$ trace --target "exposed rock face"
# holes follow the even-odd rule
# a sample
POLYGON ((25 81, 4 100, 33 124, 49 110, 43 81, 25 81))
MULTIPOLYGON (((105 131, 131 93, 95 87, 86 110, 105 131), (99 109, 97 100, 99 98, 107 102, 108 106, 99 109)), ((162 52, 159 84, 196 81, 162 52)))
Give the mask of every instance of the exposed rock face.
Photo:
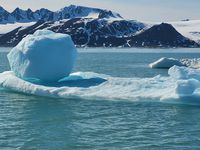
POLYGON ((193 41, 187 38, 182 35, 170 24, 162 23, 163 24, 156 25, 148 29, 143 31, 139 34, 132 37, 129 43, 131 46, 142 47, 198 47, 199 45, 193 41))
POLYGON ((127 38, 133 35, 138 31, 143 29, 146 26, 142 23, 134 21, 118 20, 116 20, 110 21, 106 19, 102 19, 80 18, 75 18, 73 19, 60 21, 58 22, 51 21, 51 22, 40 21, 35 24, 31 26, 26 28, 22 28, 20 27, 0 37, 0 45, 3 46, 14 46, 18 44, 26 35, 34 33, 36 30, 41 29, 47 29, 53 31, 57 33, 65 33, 71 35, 72 38, 76 46, 84 46, 99 47, 103 46, 108 47, 113 47, 122 46, 126 44, 127 42, 127 38))

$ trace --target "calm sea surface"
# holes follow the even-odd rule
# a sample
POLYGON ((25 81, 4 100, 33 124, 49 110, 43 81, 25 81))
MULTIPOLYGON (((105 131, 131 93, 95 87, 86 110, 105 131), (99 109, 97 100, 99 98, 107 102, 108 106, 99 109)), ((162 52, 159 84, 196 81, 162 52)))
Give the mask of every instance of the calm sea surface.
MULTIPOLYGON (((92 100, 70 99, 55 99, 26 95, 5 90, 0 90, 0 150, 13 150, 17 149, 24 150, 33 150, 37 149, 42 150, 95 150, 93 149, 125 150, 142 149, 140 150, 159 149, 200 149, 200 106, 195 106, 179 104, 169 104, 158 102, 136 101, 134 102, 126 101, 92 100)), ((200 49, 79 49, 79 57, 74 72, 79 71, 88 71, 110 75, 114 77, 153 77, 159 74, 167 77, 167 70, 155 69, 149 69, 148 64, 162 57, 187 58, 200 58, 200 49)), ((0 73, 9 69, 9 65, 6 56, 11 48, 0 48, 0 73)))

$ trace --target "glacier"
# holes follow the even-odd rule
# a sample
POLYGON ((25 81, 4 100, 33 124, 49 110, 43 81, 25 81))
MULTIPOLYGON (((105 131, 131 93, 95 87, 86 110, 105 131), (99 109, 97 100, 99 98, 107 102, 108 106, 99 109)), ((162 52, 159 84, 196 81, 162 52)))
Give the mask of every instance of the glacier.
POLYGON ((73 68, 77 55, 77 51, 71 38, 69 35, 57 33, 47 30, 37 30, 34 34, 26 36, 18 45, 11 50, 7 57, 8 57, 9 63, 12 71, 19 77, 26 80, 32 79, 35 80, 39 80, 47 82, 52 82, 57 81, 69 75, 73 68))

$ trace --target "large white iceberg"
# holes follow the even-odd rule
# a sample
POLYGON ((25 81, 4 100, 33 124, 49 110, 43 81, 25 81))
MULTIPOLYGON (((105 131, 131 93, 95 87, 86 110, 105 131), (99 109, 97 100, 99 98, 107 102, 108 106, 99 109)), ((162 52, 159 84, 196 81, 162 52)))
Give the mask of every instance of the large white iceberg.
POLYGON ((69 35, 57 33, 47 30, 37 30, 33 35, 29 35, 24 38, 16 47, 14 47, 8 55, 8 59, 10 64, 11 69, 15 74, 17 76, 23 79, 38 79, 46 82, 50 82, 57 81, 69 75, 73 68, 77 55, 77 51, 71 38, 69 35))
POLYGON ((178 60, 174 58, 168 58, 165 57, 161 58, 158 60, 148 65, 152 68, 164 68, 168 69, 175 65, 178 66, 185 66, 185 64, 184 64, 178 60))

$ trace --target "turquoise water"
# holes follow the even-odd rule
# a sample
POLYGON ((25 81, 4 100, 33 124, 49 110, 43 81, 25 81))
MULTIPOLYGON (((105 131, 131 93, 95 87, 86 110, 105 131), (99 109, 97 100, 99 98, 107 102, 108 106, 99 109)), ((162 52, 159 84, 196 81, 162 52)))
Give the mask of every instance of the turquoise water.
MULTIPOLYGON (((65 99, 55 99, 26 95, 1 89, 0 94, 0 149, 20 149, 24 150, 35 149, 63 150, 64 149, 76 150, 111 149, 115 150, 144 149, 200 149, 200 112, 199 105, 169 104, 151 101, 110 101, 105 99, 99 100, 65 99)), ((79 57, 74 71, 88 71, 106 74, 116 77, 152 77, 159 74, 167 77, 167 70, 153 69, 148 68, 148 64, 156 60, 161 57, 189 58, 200 57, 200 49, 146 49, 81 49, 79 52, 79 57)), ((6 57, 9 48, 0 48, 0 72, 10 69, 6 57)))

